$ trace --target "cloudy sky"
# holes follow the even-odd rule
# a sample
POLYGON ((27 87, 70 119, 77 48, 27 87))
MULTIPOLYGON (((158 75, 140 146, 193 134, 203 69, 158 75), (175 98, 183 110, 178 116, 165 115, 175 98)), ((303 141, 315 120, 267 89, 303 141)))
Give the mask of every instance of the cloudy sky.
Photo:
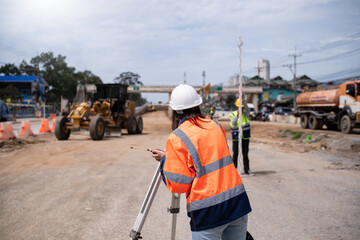
POLYGON ((327 81, 360 74, 360 0, 184 0, 180 1, 160 0, 0 0, 0 64, 11 63, 19 64, 23 60, 29 61, 39 53, 51 51, 56 55, 66 56, 66 62, 78 71, 89 70, 100 77, 105 83, 110 83, 122 72, 131 71, 139 74, 144 85, 175 85, 184 82, 186 71, 186 83, 193 85, 201 85, 203 80, 202 71, 206 71, 206 83, 217 84, 226 84, 229 77, 239 73, 239 38, 242 37, 242 74, 248 76, 253 76, 257 74, 256 70, 258 59, 262 58, 270 60, 270 77, 280 76, 287 80, 292 78, 292 71, 283 65, 294 63, 291 54, 302 55, 297 58, 297 75, 305 74, 318 81, 327 81))

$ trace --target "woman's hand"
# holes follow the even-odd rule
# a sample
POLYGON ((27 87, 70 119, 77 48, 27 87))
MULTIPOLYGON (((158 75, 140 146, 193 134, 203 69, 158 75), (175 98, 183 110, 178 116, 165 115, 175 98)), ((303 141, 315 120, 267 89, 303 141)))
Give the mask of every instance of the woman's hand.
POLYGON ((162 150, 158 149, 153 149, 152 152, 153 155, 151 156, 155 158, 155 160, 160 161, 160 160, 165 154, 166 153, 162 150))

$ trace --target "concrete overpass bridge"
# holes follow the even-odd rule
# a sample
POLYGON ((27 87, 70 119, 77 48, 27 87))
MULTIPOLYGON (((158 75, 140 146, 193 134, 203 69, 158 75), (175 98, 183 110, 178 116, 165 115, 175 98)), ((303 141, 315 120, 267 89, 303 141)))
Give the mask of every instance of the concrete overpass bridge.
MULTIPOLYGON (((169 102, 170 100, 172 90, 177 86, 129 86, 128 89, 128 93, 168 93, 169 95, 169 102)), ((243 86, 243 92, 248 98, 248 103, 253 103, 256 109, 254 110, 258 111, 257 107, 258 105, 258 95, 263 93, 263 91, 262 87, 254 86, 253 87, 243 86)), ((238 87, 222 87, 216 86, 211 88, 210 93, 227 94, 238 94, 239 90, 238 87)), ((193 86, 197 92, 201 92, 203 87, 199 86, 193 86)))
MULTIPOLYGON (((171 92, 177 86, 162 86, 164 85, 159 86, 153 85, 155 86, 138 86, 130 85, 128 88, 128 93, 168 93, 170 102, 171 92)), ((257 108, 258 104, 258 95, 263 93, 262 87, 254 86, 251 87, 247 86, 243 86, 243 94, 247 95, 248 103, 253 103, 257 112, 258 110, 257 108)), ((228 87, 212 86, 210 92, 210 93, 225 94, 238 94, 238 87, 228 87)), ((88 92, 95 92, 96 88, 95 84, 86 84, 86 88, 88 92)), ((196 90, 199 94, 202 90, 202 86, 193 86, 196 90)))

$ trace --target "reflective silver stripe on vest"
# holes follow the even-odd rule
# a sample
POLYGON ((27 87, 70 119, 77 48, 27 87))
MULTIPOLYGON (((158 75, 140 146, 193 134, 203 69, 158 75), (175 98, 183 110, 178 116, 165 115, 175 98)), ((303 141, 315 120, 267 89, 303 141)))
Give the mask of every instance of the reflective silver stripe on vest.
POLYGON ((199 178, 207 174, 217 170, 230 164, 234 162, 233 161, 230 155, 226 157, 220 159, 204 166, 202 166, 199 155, 195 147, 192 143, 190 139, 188 137, 182 130, 178 128, 173 133, 181 139, 191 156, 195 165, 196 171, 196 178, 199 178))
MULTIPOLYGON (((224 167, 233 163, 232 157, 230 155, 226 157, 211 163, 204 166, 204 175, 210 173, 214 171, 216 171, 224 167)), ((201 177, 199 174, 198 178, 201 177)))
POLYGON ((201 164, 201 162, 197 151, 195 147, 191 141, 188 137, 181 129, 178 128, 172 132, 181 139, 191 156, 195 165, 196 169, 196 176, 201 175, 201 176, 204 175, 203 172, 204 170, 201 164))
POLYGON ((239 128, 237 127, 232 127, 229 129, 233 132, 238 132, 239 130, 239 128))
POLYGON ((193 180, 193 178, 191 177, 186 176, 174 173, 164 171, 165 174, 168 181, 169 181, 182 184, 191 184, 193 180))
POLYGON ((243 131, 250 130, 250 125, 251 124, 247 123, 246 124, 242 126, 243 131))
POLYGON ((245 192, 245 189, 243 184, 241 184, 237 186, 219 194, 200 200, 192 202, 187 204, 187 211, 189 212, 205 208, 210 207, 228 200, 245 192))
POLYGON ((239 120, 234 113, 232 113, 229 115, 230 119, 230 127, 236 128, 237 126, 238 128, 238 120, 239 120))

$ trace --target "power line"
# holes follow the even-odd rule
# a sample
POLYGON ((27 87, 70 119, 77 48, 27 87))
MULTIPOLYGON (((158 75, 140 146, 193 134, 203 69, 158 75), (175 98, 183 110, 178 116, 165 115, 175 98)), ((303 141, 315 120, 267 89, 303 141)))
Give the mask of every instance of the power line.
POLYGON ((328 80, 325 82, 329 83, 330 82, 335 83, 337 83, 335 82, 340 83, 351 80, 358 80, 360 79, 360 75, 352 75, 354 76, 350 76, 345 78, 340 78, 328 80))
POLYGON ((287 62, 288 56, 284 56, 280 58, 279 59, 274 61, 274 65, 277 66, 275 65, 279 65, 285 62, 286 60, 287 62))
POLYGON ((314 53, 330 49, 335 48, 342 46, 347 45, 354 42, 355 41, 359 41, 360 39, 360 32, 353 34, 348 37, 344 38, 346 39, 336 40, 338 41, 328 43, 323 46, 315 48, 313 48, 303 51, 303 53, 314 53))
POLYGON ((346 75, 353 74, 359 72, 360 72, 360 67, 358 66, 357 66, 347 69, 332 73, 318 76, 313 77, 316 81, 320 81, 322 80, 334 78, 339 77, 346 75))
MULTIPOLYGON (((350 57, 358 55, 360 52, 360 48, 355 48, 357 49, 353 50, 334 55, 318 59, 307 61, 296 63, 296 58, 293 53, 291 56, 294 57, 294 64, 288 64, 284 65, 283 63, 287 61, 288 56, 283 56, 272 62, 275 64, 271 64, 271 69, 275 69, 285 67, 283 66, 289 67, 291 71, 293 66, 295 71, 296 65, 301 65, 317 63, 329 61, 334 60, 338 60, 342 58, 350 57)), ((307 53, 307 55, 314 53, 320 52, 326 50, 333 49, 350 44, 355 42, 360 44, 360 32, 357 32, 347 37, 331 42, 327 43, 320 47, 314 47, 301 52, 303 53, 307 53)), ((257 71, 253 69, 246 69, 242 74, 256 73, 257 71)), ((346 73, 348 71, 342 71, 346 73)), ((296 56, 296 51, 295 54, 296 56)))
POLYGON ((308 62, 303 62, 297 63, 300 65, 314 63, 326 61, 331 60, 337 59, 341 57, 348 57, 356 55, 360 53, 360 48, 350 51, 335 55, 319 59, 315 60, 307 61, 308 62))
MULTIPOLYGON (((346 39, 339 40, 335 42, 328 43, 321 47, 313 48, 303 51, 302 50, 303 55, 304 53, 308 54, 315 53, 330 49, 335 48, 346 45, 353 42, 358 41, 360 44, 360 32, 357 32, 345 38, 346 39)), ((355 51, 351 51, 337 55, 332 56, 317 60, 305 62, 297 63, 300 64, 305 64, 318 62, 323 61, 334 58, 337 56, 342 57, 340 56, 346 57, 356 55, 359 49, 358 47, 355 51)), ((273 61, 274 63, 271 68, 278 68, 282 67, 281 63, 282 64, 286 61, 287 57, 288 56, 282 56, 277 60, 273 61)))

